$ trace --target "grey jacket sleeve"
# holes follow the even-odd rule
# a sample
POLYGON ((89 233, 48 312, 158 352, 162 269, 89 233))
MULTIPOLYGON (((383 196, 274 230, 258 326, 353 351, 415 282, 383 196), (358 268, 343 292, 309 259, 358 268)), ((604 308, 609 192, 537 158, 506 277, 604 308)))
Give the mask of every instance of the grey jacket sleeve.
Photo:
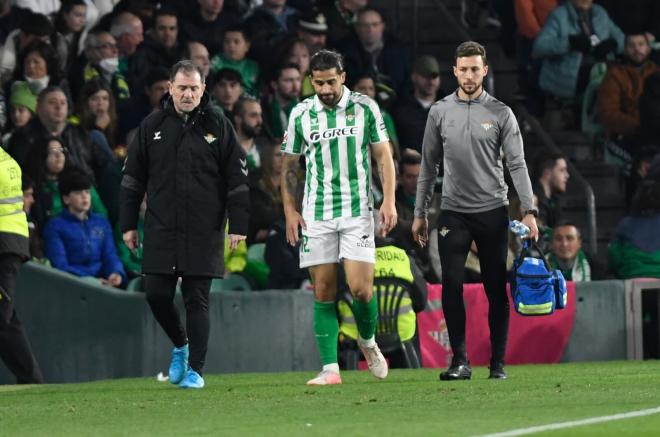
POLYGON ((507 107, 506 113, 504 118, 500 136, 507 167, 509 170, 513 183, 519 197, 523 211, 529 210, 533 208, 533 195, 532 188, 524 156, 522 136, 516 119, 511 109, 507 107))
POLYGON ((428 211, 430 202, 433 195, 435 182, 443 159, 443 146, 440 128, 440 119, 436 106, 431 108, 428 116, 423 139, 421 172, 418 180, 414 216, 417 218, 426 218, 428 211))

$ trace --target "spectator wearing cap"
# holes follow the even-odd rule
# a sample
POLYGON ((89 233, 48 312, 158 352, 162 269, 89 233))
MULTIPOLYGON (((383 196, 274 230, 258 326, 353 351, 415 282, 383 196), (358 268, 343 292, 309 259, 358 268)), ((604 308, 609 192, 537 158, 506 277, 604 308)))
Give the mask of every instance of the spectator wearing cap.
POLYGON ((241 26, 234 26, 227 29, 224 35, 223 42, 223 53, 214 56, 211 60, 211 71, 216 72, 224 68, 228 68, 237 71, 240 75, 245 92, 255 97, 259 96, 259 77, 260 73, 258 64, 247 56, 251 45, 249 36, 245 28, 241 26))
POLYGON ((10 79, 16 66, 17 56, 23 49, 35 40, 40 40, 48 41, 54 31, 54 27, 48 18, 41 14, 29 13, 22 22, 19 28, 13 31, 8 35, 0 54, 0 78, 4 82, 10 79))
POLYGON ((299 101, 301 89, 301 84, 302 78, 300 72, 296 64, 284 64, 276 69, 273 77, 270 83, 270 94, 262 103, 262 107, 264 111, 264 121, 268 134, 277 140, 282 139, 287 126, 290 113, 299 101))
POLYGON ((212 85, 210 94, 216 105, 220 107, 229 121, 233 120, 233 114, 234 106, 243 94, 244 90, 240 74, 236 70, 229 68, 224 68, 213 74, 211 79, 212 85))
POLYGON ((36 109, 36 96, 32 91, 28 83, 23 81, 15 81, 12 85, 10 93, 9 104, 9 117, 10 123, 6 128, 2 140, 3 146, 9 143, 11 136, 15 130, 26 126, 34 116, 36 109))
POLYGON ((10 33, 15 30, 18 29, 23 19, 30 14, 30 10, 13 5, 13 0, 0 0, 0 41, 5 41, 10 33))
POLYGON ((328 26, 324 14, 315 9, 312 9, 303 14, 298 18, 297 25, 297 34, 298 38, 304 41, 308 48, 310 57, 320 50, 326 48, 328 26))
POLYGON ((357 12, 366 7, 369 0, 338 0, 336 1, 326 1, 319 6, 320 10, 324 15, 327 21, 328 30, 327 39, 328 46, 332 48, 337 48, 342 41, 349 38, 353 34, 353 30, 357 20, 357 12))
POLYGON ((366 74, 374 75, 379 83, 384 83, 393 89, 397 95, 405 95, 410 89, 410 52, 397 38, 386 32, 386 27, 380 12, 372 8, 365 8, 358 12, 355 27, 355 37, 351 38, 344 44, 340 44, 340 51, 344 54, 345 60, 346 74, 348 78, 356 77, 366 74))
MULTIPOLYGON (((223 35, 228 28, 235 26, 240 23, 240 17, 231 11, 225 9, 225 2, 221 0, 197 0, 198 6, 185 8, 189 12, 185 18, 181 20, 181 31, 184 41, 196 41, 202 43, 209 51, 213 56, 222 50, 223 35)), ((194 3, 189 0, 185 3, 194 3)))
POLYGON ((119 287, 126 282, 126 274, 115 245, 111 225, 107 219, 90 211, 92 180, 83 172, 71 171, 60 178, 59 186, 62 202, 67 206, 60 214, 49 221, 44 230, 44 239, 46 255, 53 267, 80 277, 94 277, 99 279, 102 284, 114 287, 119 287))
POLYGON ((440 87, 440 68, 436 59, 432 56, 424 55, 416 59, 411 76, 413 87, 413 93, 404 97, 395 107, 394 118, 399 135, 401 147, 415 150, 421 152, 423 137, 426 121, 431 105, 436 101, 440 87))

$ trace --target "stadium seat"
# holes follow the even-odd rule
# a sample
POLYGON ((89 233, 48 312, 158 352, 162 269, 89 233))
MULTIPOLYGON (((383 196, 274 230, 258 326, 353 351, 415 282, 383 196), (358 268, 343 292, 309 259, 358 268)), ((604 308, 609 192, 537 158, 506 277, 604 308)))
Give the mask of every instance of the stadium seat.
POLYGON ((142 275, 132 279, 128 282, 126 289, 128 291, 140 292, 144 291, 143 288, 143 279, 142 275))
MULTIPOLYGON (((402 341, 398 332, 398 317, 402 299, 409 291, 410 284, 398 278, 391 277, 374 278, 373 292, 378 300, 378 323, 376 331, 376 341, 383 354, 387 356, 400 350, 403 354, 407 368, 421 368, 421 363, 412 340, 402 341)), ((346 369, 355 369, 360 356, 360 351, 356 348, 343 353, 346 369)), ((350 305, 350 295, 340 297, 350 305)))
POLYGON ((250 284, 246 278, 239 274, 231 274, 222 279, 216 278, 212 280, 211 285, 211 292, 234 291, 249 291, 253 289, 250 284))

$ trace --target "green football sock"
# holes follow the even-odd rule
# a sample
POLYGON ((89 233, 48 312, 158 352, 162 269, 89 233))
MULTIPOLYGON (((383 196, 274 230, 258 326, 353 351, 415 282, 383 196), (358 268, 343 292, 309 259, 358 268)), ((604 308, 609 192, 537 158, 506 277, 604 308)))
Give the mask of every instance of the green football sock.
POLYGON ((353 310, 360 337, 364 340, 368 340, 374 337, 376 331, 376 327, 378 316, 377 299, 374 295, 368 303, 363 302, 356 299, 353 302, 353 310))
POLYGON ((314 320, 313 327, 323 366, 324 365, 337 363, 337 348, 339 328, 337 317, 335 302, 326 302, 314 301, 314 320))

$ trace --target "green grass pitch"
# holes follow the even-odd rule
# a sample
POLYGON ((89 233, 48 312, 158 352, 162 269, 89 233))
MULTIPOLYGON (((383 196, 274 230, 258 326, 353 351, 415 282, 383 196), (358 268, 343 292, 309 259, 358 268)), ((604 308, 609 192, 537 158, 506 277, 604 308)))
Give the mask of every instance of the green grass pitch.
MULTIPOLYGON (((89 383, 34 386, 0 386, 0 436, 42 435, 47 436, 167 436, 171 435, 358 436, 474 436, 535 426, 660 407, 660 361, 618 362, 546 365, 508 366, 509 380, 487 380, 487 368, 475 368, 471 381, 440 382, 437 370, 393 370, 385 381, 377 381, 367 372, 342 372, 343 385, 313 388, 305 386, 305 381, 314 376, 313 372, 258 374, 206 375, 206 387, 201 390, 183 390, 155 378, 125 379, 89 383)), ((660 413, 647 416, 543 432, 542 435, 600 435, 660 436, 660 413)))

